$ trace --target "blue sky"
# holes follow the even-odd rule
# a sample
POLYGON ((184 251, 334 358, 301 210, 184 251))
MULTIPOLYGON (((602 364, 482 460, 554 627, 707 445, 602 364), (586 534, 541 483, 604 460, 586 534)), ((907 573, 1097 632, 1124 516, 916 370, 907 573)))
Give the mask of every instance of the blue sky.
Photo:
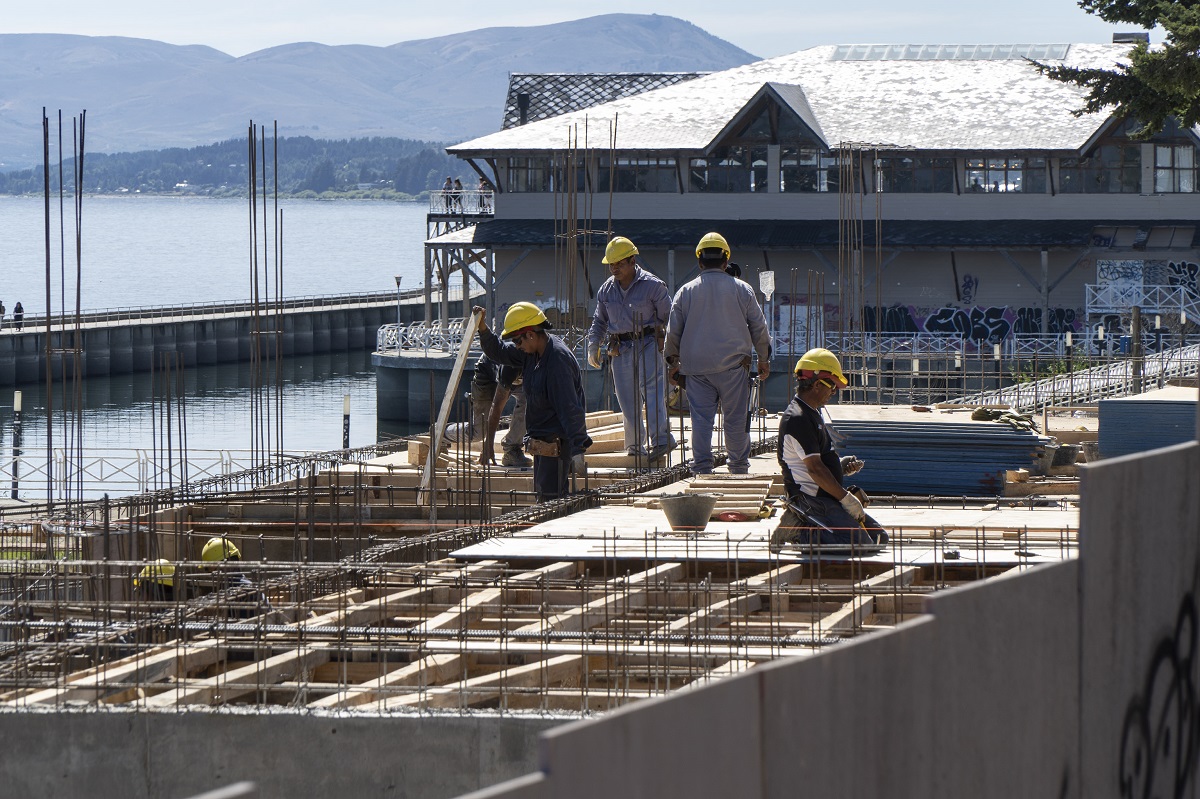
POLYGON ((152 0, 60 0, 54 3, 6 2, 0 33, 65 33, 89 35, 115 35, 159 40, 175 44, 204 44, 235 56, 278 45, 303 41, 337 44, 385 45, 488 27, 548 24, 605 13, 654 13, 682 18, 754 54, 768 58, 823 43, 989 43, 1108 42, 1115 28, 1083 12, 1072 0, 926 0, 918 4, 881 0, 843 0, 837 3, 817 3, 810 0, 762 0, 746 6, 724 0, 655 2, 614 0, 601 4, 522 0, 517 11, 493 0, 459 0, 453 4, 415 3, 410 0, 251 0, 210 0, 181 4, 152 0))

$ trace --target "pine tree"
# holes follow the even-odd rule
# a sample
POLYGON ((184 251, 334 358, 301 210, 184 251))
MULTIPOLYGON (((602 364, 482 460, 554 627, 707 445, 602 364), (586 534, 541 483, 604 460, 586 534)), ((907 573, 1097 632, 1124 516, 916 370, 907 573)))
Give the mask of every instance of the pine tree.
POLYGON ((1134 135, 1142 139, 1161 131, 1169 118, 1174 117, 1183 128, 1193 128, 1200 120, 1200 0, 1079 0, 1080 7, 1108 22, 1137 25, 1148 30, 1160 25, 1166 34, 1164 44, 1151 48, 1144 42, 1136 44, 1129 54, 1127 63, 1120 63, 1114 69, 1081 68, 1036 64, 1040 72, 1055 80, 1078 85, 1089 90, 1084 107, 1074 112, 1077 116, 1113 109, 1115 114, 1136 119, 1142 126, 1134 135))

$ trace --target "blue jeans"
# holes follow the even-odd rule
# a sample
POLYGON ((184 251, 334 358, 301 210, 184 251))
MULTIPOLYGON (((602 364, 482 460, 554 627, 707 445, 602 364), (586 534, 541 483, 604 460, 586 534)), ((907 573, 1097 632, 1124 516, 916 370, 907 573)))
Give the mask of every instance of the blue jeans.
POLYGON ((627 451, 643 450, 672 443, 665 403, 665 379, 654 336, 647 336, 641 339, 621 345, 619 355, 611 360, 614 386, 624 423, 624 444, 627 451), (645 426, 642 420, 643 408, 645 415, 645 426))
POLYGON ((750 439, 746 424, 750 390, 747 367, 738 366, 724 372, 702 375, 687 375, 686 386, 692 433, 693 459, 690 470, 696 474, 708 474, 713 470, 712 436, 718 403, 722 411, 724 433, 730 473, 748 473, 750 449, 750 439))

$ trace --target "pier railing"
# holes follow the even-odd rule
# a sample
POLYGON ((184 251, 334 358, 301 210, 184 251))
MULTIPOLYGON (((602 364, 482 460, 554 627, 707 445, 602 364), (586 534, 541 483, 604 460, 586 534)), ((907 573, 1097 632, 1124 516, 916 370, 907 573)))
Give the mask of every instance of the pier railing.
MULTIPOLYGON (((244 314, 254 310, 255 303, 240 300, 205 303, 193 303, 163 306, 135 306, 85 311, 78 317, 83 324, 158 320, 184 317, 215 316, 226 314, 244 314)), ((393 303, 423 296, 423 289, 415 288, 401 292, 389 291, 331 295, 306 295, 286 298, 278 302, 260 302, 257 306, 260 312, 267 313, 282 310, 325 308, 349 305, 393 303)), ((26 329, 45 328, 47 316, 25 314, 22 324, 26 329)), ((51 325, 74 325, 76 314, 69 312, 65 314, 50 314, 51 325)), ((15 330, 14 322, 10 313, 4 320, 2 333, 15 330)))
MULTIPOLYGON (((387 324, 380 327, 377 332, 376 352, 385 355, 411 354, 416 350, 455 351, 461 344, 465 323, 460 317, 446 322, 444 328, 440 321, 435 321, 429 324, 419 321, 401 325, 387 324)), ((554 330, 555 334, 560 336, 578 355, 583 352, 582 344, 586 337, 586 331, 566 330, 554 330)))

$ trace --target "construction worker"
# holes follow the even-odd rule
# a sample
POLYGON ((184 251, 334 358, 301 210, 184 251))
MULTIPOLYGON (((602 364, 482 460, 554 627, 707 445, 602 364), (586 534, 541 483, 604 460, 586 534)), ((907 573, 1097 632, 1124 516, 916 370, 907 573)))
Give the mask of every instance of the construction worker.
POLYGON ((534 487, 539 502, 558 498, 568 494, 570 475, 586 476, 585 452, 592 442, 587 433, 586 406, 581 370, 573 353, 559 338, 548 333, 550 324, 541 309, 529 302, 517 302, 508 309, 500 339, 489 329, 481 306, 472 309, 480 317, 479 338, 483 352, 498 364, 520 367, 526 399, 526 448, 533 456, 534 487))
POLYGON ((765 318, 750 286, 724 271, 731 255, 728 243, 719 233, 711 232, 701 238, 695 250, 701 275, 680 288, 674 297, 667 327, 664 353, 672 382, 680 385, 679 376, 685 376, 694 455, 689 468, 694 475, 707 474, 713 471, 712 435, 718 403, 721 407, 730 473, 747 474, 749 467, 750 440, 746 425, 750 393, 749 375, 753 355, 757 355, 759 381, 769 376, 768 332, 765 318))
POLYGON ((665 402, 665 379, 658 356, 662 348, 662 335, 670 312, 671 298, 664 282, 637 264, 635 258, 639 251, 630 239, 618 236, 608 243, 602 262, 609 267, 611 277, 603 283, 596 295, 597 304, 588 337, 588 362, 594 369, 602 366, 602 350, 606 351, 611 365, 614 387, 624 421, 624 445, 627 454, 654 461, 663 457, 675 447, 675 441, 670 431, 665 402), (641 421, 644 408, 645 424, 641 421))
POLYGON ((495 434, 506 403, 510 395, 515 397, 515 404, 508 430, 502 442, 504 453, 501 463, 504 467, 527 468, 532 464, 522 451, 525 432, 526 405, 520 372, 517 368, 499 364, 482 354, 476 363, 471 383, 472 420, 471 425, 472 437, 480 437, 483 442, 479 464, 495 464, 494 445, 495 434))
POLYGON ((770 542, 774 550, 786 543, 802 546, 878 546, 888 542, 887 532, 864 510, 865 493, 853 487, 843 487, 844 478, 861 470, 865 464, 854 456, 838 457, 820 411, 848 381, 836 356, 829 349, 818 348, 807 351, 796 363, 797 392, 781 418, 777 451, 790 507, 783 515, 770 542))
POLYGON ((175 599, 175 567, 168 560, 160 558, 143 567, 133 581, 133 586, 135 594, 144 600, 156 602, 171 601, 175 599))
MULTIPOLYGON (((205 568, 213 571, 212 591, 217 591, 233 588, 250 588, 255 585, 238 567, 242 559, 240 550, 234 543, 225 537, 216 536, 208 539, 201 551, 201 560, 205 568)), ((265 596, 261 592, 239 601, 239 606, 229 615, 244 618, 252 617, 270 608, 265 596), (248 602, 254 602, 254 607, 248 606, 248 602)))

